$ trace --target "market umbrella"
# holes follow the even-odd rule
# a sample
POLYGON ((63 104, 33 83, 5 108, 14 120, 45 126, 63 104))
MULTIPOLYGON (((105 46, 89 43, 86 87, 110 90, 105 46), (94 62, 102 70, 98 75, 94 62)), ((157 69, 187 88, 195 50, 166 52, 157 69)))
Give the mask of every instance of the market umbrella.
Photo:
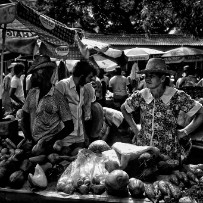
POLYGON ((108 50, 104 52, 105 55, 113 58, 117 58, 121 56, 123 51, 121 50, 115 49, 113 48, 109 48, 108 50))
POLYGON ((147 60, 151 57, 150 56, 154 57, 156 54, 156 56, 160 56, 165 52, 158 50, 149 48, 145 48, 137 47, 135 48, 133 48, 124 50, 124 54, 128 57, 128 61, 134 61, 143 60, 147 60))
POLYGON ((179 48, 172 49, 168 51, 165 52, 162 56, 166 63, 175 63, 186 62, 190 62, 203 61, 203 50, 195 48, 187 47, 177 47, 179 48))
POLYGON ((115 70, 115 68, 119 65, 113 61, 102 56, 98 54, 99 55, 94 55, 93 57, 96 63, 99 67, 100 68, 101 68, 105 70, 107 72, 115 70))

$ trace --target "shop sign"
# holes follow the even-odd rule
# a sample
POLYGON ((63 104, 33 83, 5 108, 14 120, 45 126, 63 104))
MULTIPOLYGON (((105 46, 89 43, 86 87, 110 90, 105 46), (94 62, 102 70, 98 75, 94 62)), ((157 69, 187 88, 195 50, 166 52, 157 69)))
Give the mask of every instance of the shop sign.
POLYGON ((184 59, 184 57, 180 56, 174 56, 170 57, 163 57, 163 59, 164 59, 166 63, 179 63, 183 61, 184 59))
POLYGON ((55 27, 55 22, 52 20, 51 20, 46 17, 42 15, 40 15, 39 18, 41 23, 45 28, 49 30, 53 30, 55 27))
POLYGON ((69 46, 60 46, 55 49, 56 54, 61 55, 59 56, 63 56, 68 55, 69 51, 69 46))
POLYGON ((132 61, 143 60, 148 60, 149 59, 149 55, 144 55, 140 56, 128 56, 128 61, 132 61))
POLYGON ((185 56, 185 60, 183 61, 202 61, 203 60, 203 56, 201 55, 193 55, 189 56, 185 56))
POLYGON ((9 38, 25 38, 30 37, 37 36, 37 34, 29 31, 14 30, 11 30, 7 29, 6 32, 6 36, 9 38))

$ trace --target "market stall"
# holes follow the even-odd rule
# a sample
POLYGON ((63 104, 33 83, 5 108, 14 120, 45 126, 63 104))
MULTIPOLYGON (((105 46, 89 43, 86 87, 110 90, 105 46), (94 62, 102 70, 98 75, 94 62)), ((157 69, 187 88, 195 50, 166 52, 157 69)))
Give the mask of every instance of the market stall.
MULTIPOLYGON (((68 153, 57 148, 57 151, 41 151, 28 140, 17 140, 15 136, 11 137, 4 136, 0 136, 0 202, 82 202, 124 202, 128 203, 135 202, 186 202, 191 203, 197 200, 202 200, 203 171, 203 165, 199 164, 193 165, 188 163, 183 164, 182 160, 175 160, 160 153, 158 148, 151 146, 137 146, 130 143, 116 142, 111 145, 101 140, 93 141, 88 148, 78 148, 68 153)), ((70 29, 60 23, 40 14, 20 3, 17 3, 17 18, 38 34, 50 55, 67 57, 72 45, 78 46, 81 56, 87 58, 93 53, 104 52, 108 49, 107 45, 89 42, 82 41, 74 29, 70 29), (89 48, 87 44, 91 44, 89 48)), ((95 124, 96 118, 92 118, 95 133, 97 129, 95 124)), ((123 53, 119 53, 119 57, 123 57, 123 53)))
POLYGON ((147 146, 143 146, 139 147, 132 144, 117 142, 110 146, 103 141, 99 140, 94 142, 86 149, 81 149, 76 156, 72 157, 58 154, 45 154, 35 155, 28 150, 28 144, 18 143, 16 146, 10 139, 1 139, 0 185, 1 183, 0 194, 0 201, 3 202, 63 202, 67 201, 70 202, 123 202, 127 203, 136 202, 154 202, 158 201, 163 202, 186 202, 190 203, 202 200, 202 186, 203 164, 194 165, 190 164, 185 164, 181 165, 177 160, 172 160, 159 153, 158 148, 147 146))

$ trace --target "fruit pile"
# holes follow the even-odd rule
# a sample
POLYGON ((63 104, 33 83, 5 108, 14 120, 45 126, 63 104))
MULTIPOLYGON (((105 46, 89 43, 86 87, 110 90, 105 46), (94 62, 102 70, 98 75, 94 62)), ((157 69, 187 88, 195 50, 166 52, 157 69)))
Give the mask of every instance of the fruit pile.
POLYGON ((47 154, 33 155, 32 151, 33 145, 27 141, 22 140, 22 142, 19 142, 18 145, 14 144, 9 138, 3 139, 5 138, 0 138, 0 187, 7 187, 15 189, 21 189, 26 182, 29 181, 31 187, 35 187, 39 189, 40 187, 43 189, 47 187, 49 181, 57 181, 60 176, 68 165, 77 157, 74 156, 69 156, 63 155, 53 152, 51 154, 47 154), (35 181, 39 175, 43 181, 35 181))

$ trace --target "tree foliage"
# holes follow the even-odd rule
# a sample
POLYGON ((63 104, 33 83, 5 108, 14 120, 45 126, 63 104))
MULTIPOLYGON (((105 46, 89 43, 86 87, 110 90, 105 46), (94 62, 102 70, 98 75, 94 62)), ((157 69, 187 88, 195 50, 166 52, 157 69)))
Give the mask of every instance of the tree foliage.
POLYGON ((71 27, 81 27, 83 30, 91 32, 110 33, 137 33, 135 34, 144 33, 153 34, 157 33, 161 34, 168 33, 168 31, 175 27, 179 28, 183 33, 190 34, 196 37, 202 36, 203 14, 202 15, 203 5, 203 0, 125 0, 38 0, 36 7, 39 11, 71 27))

